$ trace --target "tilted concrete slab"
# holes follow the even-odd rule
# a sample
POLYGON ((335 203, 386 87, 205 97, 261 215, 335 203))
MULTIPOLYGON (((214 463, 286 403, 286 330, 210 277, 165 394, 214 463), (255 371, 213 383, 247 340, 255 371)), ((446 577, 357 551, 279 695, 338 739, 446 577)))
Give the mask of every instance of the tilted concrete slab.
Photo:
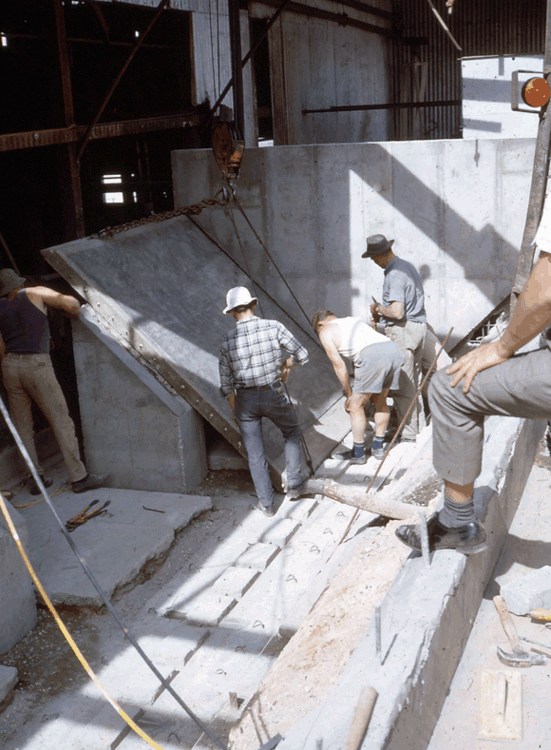
MULTIPOLYGON (((238 264, 222 251, 187 217, 178 217, 163 222, 145 225, 106 239, 87 238, 44 250, 45 258, 90 304, 106 329, 114 331, 121 344, 165 385, 183 397, 233 445, 243 452, 242 442, 226 401, 219 392, 218 355, 223 335, 235 325, 233 319, 222 314, 227 289, 237 285, 252 287, 250 280, 238 264)), ((309 349, 310 364, 292 370, 288 386, 316 468, 350 429, 348 417, 342 407, 342 395, 330 364, 304 317, 298 324, 267 294, 256 285, 263 317, 279 319, 309 349)), ((276 476, 280 476, 284 467, 283 444, 279 431, 269 422, 264 431, 267 459, 276 476)), ((110 414, 105 412, 103 429, 109 430, 110 414)))
MULTIPOLYGON (((87 507, 94 499, 99 501, 91 510, 99 509, 106 501, 110 501, 105 515, 93 518, 71 532, 75 543, 108 597, 118 588, 133 581, 147 561, 161 557, 172 545, 175 535, 199 514, 213 506, 210 497, 101 488, 81 496, 65 490, 52 498, 60 518, 65 522, 87 507)), ((42 503, 22 510, 29 529, 31 560, 38 576, 53 602, 81 606, 100 607, 102 600, 82 569, 47 505, 42 503)))

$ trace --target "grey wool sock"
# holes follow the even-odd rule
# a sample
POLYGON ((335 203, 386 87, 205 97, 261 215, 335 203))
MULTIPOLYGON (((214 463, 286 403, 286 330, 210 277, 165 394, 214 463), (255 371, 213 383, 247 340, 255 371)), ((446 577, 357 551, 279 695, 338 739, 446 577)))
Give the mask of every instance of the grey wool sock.
POLYGON ((445 494, 444 497, 444 506, 439 515, 439 520, 441 524, 447 528, 456 528, 467 525, 469 523, 476 521, 473 501, 472 499, 466 502, 456 502, 452 500, 445 494))

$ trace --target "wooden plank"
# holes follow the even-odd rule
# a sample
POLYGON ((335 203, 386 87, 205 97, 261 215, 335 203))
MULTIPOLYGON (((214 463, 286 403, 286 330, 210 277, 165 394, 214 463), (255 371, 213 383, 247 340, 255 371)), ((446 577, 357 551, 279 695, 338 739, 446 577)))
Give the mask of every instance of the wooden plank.
MULTIPOLYGON (((227 288, 239 285, 250 286, 250 281, 237 265, 225 255, 185 216, 147 225, 120 234, 111 239, 85 239, 43 250, 45 258, 88 302, 108 330, 115 331, 117 340, 155 375, 161 384, 173 388, 242 453, 243 445, 226 400, 219 393, 218 353, 224 334, 234 326, 233 318, 222 314, 227 288)), ((288 386, 316 468, 350 429, 349 418, 342 407, 342 396, 327 357, 306 331, 257 286, 264 317, 279 319, 310 351, 310 363, 304 367, 293 368, 288 386)), ((277 479, 284 467, 282 437, 275 426, 265 420, 264 434, 266 457, 277 479)))
POLYGON ((479 737, 485 739, 500 739, 518 741, 522 739, 522 675, 518 672, 486 669, 481 671, 480 696, 479 727, 479 737))

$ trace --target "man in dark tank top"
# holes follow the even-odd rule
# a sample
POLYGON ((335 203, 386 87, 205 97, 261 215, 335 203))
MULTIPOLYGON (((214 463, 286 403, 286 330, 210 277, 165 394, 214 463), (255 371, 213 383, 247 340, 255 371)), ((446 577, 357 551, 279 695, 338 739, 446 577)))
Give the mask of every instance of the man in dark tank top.
MULTIPOLYGON (((46 488, 52 484, 52 480, 46 479, 39 464, 34 441, 34 431, 32 415, 32 400, 36 403, 50 423, 67 467, 74 492, 84 492, 101 486, 107 477, 89 474, 81 459, 73 421, 70 416, 65 398, 54 372, 49 354, 50 348, 50 331, 46 307, 58 308, 71 317, 78 317, 81 305, 75 297, 61 294, 44 286, 24 288, 25 280, 9 268, 0 271, 0 354, 3 382, 7 392, 11 418, 46 488)), ((41 493, 34 479, 31 475, 27 481, 31 494, 41 493)))

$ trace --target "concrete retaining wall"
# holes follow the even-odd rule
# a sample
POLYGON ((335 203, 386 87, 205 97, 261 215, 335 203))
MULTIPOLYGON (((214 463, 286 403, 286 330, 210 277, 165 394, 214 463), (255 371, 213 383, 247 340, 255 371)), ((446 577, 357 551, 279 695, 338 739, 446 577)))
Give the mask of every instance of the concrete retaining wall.
POLYGON ((477 481, 474 498, 477 513, 484 522, 490 544, 485 552, 469 557, 450 550, 434 553, 429 568, 418 554, 412 553, 381 604, 382 664, 377 657, 374 625, 370 625, 362 641, 352 656, 343 676, 325 705, 317 708, 287 732, 278 750, 314 750, 323 744, 324 750, 340 750, 344 747, 361 688, 371 684, 379 693, 367 735, 360 747, 371 750, 425 750, 437 721, 449 687, 467 641, 486 586, 521 498, 545 424, 543 420, 526 421, 492 416, 486 423, 483 470, 477 481))
POLYGON ((190 492, 207 474, 207 465, 203 423, 198 413, 182 398, 166 389, 139 363, 103 329, 91 311, 87 309, 82 312, 82 320, 73 320, 73 340, 84 444, 87 467, 91 472, 110 472, 109 486, 117 488, 171 492, 190 492))
MULTIPOLYGON (((7 652, 34 627, 36 620, 36 604, 34 591, 31 579, 5 521, 0 513, 0 654, 7 652)), ((28 538, 26 523, 20 514, 10 506, 9 511, 16 527, 21 540, 26 546, 28 538)))
MULTIPOLYGON (((339 315, 366 315, 372 294, 380 300, 383 272, 370 261, 361 259, 367 235, 380 232, 396 240, 395 252, 416 264, 424 281, 428 318, 441 336, 454 326, 450 347, 472 329, 509 292, 515 272, 527 206, 535 141, 528 139, 472 141, 420 141, 292 146, 246 150, 236 187, 238 198, 307 313, 326 306, 339 315)), ((210 150, 188 150, 173 152, 174 195, 177 206, 188 205, 215 194, 224 184, 210 150)), ((295 317, 302 314, 241 215, 234 208, 234 215, 252 275, 295 317)), ((197 220, 246 268, 231 222, 222 209, 207 209, 197 220)))

